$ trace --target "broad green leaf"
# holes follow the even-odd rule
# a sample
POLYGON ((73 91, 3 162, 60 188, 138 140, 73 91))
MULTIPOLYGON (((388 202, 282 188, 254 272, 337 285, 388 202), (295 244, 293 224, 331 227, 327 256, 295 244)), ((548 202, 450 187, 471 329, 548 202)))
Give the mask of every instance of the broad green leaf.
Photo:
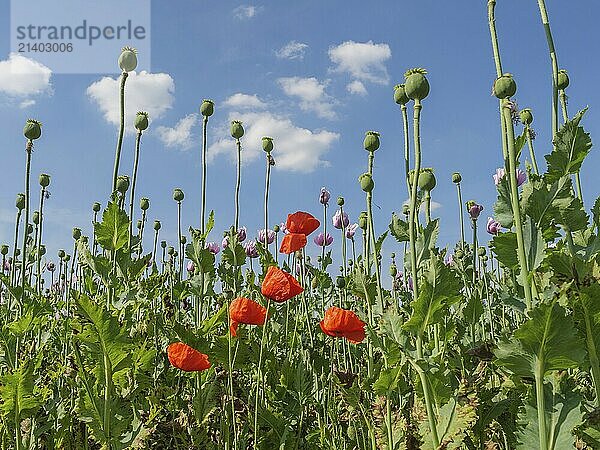
POLYGON ((501 264, 510 269, 514 269, 518 266, 517 245, 517 240, 515 232, 505 232, 494 236, 490 242, 490 246, 496 257, 501 264))
POLYGON ((421 268, 424 261, 429 259, 431 251, 435 246, 439 235, 439 218, 431 221, 422 231, 418 236, 416 244, 417 263, 417 267, 421 268))
POLYGON ((467 436, 467 432, 471 430, 477 419, 477 412, 474 405, 467 403, 462 404, 454 399, 451 399, 440 408, 437 417, 437 427, 438 437, 440 441, 440 447, 434 448, 432 444, 431 432, 429 428, 427 419, 420 422, 419 429, 422 439, 421 450, 437 450, 441 449, 454 450, 462 449, 464 440, 467 436))
POLYGON ((373 385, 373 390, 376 395, 386 396, 390 395, 398 389, 399 384, 403 382, 403 374, 402 367, 398 366, 396 367, 383 369, 379 374, 378 378, 373 385))
POLYGON ((534 271, 539 267, 544 257, 545 242, 539 230, 529 217, 527 217, 523 226, 523 234, 524 244, 528 265, 528 271, 534 271))
POLYGON ((406 242, 410 241, 409 228, 408 223, 402 220, 393 212, 391 221, 389 225, 390 232, 399 243, 406 242))
POLYGON ((497 186, 498 197, 494 207, 494 218, 505 228, 511 228, 513 223, 513 214, 510 191, 508 176, 503 176, 497 186))
POLYGON ((0 404, 0 410, 3 416, 12 423, 18 408, 18 416, 20 420, 32 416, 41 405, 41 400, 34 394, 35 382, 34 384, 33 363, 24 363, 16 371, 6 374, 0 378, 0 397, 2 401, 0 404))
POLYGON ((94 231, 96 239, 103 249, 110 251, 115 251, 121 249, 128 243, 129 228, 129 219, 125 211, 121 210, 115 202, 110 202, 104 211, 102 217, 102 222, 98 222, 94 223, 94 231))

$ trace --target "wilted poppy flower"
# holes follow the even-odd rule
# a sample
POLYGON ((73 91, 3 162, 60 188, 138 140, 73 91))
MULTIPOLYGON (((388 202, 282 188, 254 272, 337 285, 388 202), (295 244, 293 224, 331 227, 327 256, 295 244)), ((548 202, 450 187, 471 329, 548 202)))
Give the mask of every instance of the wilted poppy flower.
POLYGON ((321 204, 326 205, 327 205, 329 201, 331 196, 329 191, 324 187, 322 187, 320 192, 319 201, 321 204))
POLYGON ((284 302, 303 292, 304 289, 292 275, 275 266, 270 266, 262 283, 261 291, 264 296, 278 303, 284 302))
POLYGON ((472 220, 477 220, 480 214, 483 210, 484 208, 483 206, 478 204, 475 201, 471 200, 467 202, 466 207, 467 205, 467 210, 472 220))
POLYGON ((490 217, 488 217, 487 226, 486 225, 487 232, 491 234, 496 235, 500 232, 501 226, 501 224, 490 217))
POLYGON ((258 250, 257 250, 256 246, 256 242, 252 240, 250 240, 244 244, 244 247, 246 255, 251 258, 255 258, 259 256, 258 250))
POLYGON ((335 337, 344 337, 352 343, 357 344, 361 342, 365 337, 365 332, 364 328, 366 324, 352 311, 336 307, 330 307, 325 313, 324 319, 320 323, 320 327, 325 334, 335 337))
POLYGON ((244 242, 247 237, 247 228, 245 227, 240 227, 237 232, 238 242, 244 242))
MULTIPOLYGON (((505 168, 497 168, 496 173, 492 175, 494 182, 496 186, 500 184, 500 182, 504 177, 506 173, 505 168)), ((518 168, 517 168, 515 173, 517 181, 517 186, 519 187, 526 181, 527 177, 526 172, 518 168)))
POLYGON ((306 236, 310 235, 313 232, 320 226, 320 222, 315 217, 308 213, 299 211, 295 213, 288 216, 286 224, 286 228, 289 233, 294 233, 303 234, 306 236))
POLYGON ((333 238, 328 232, 325 236, 321 231, 313 240, 316 245, 322 247, 331 245, 333 242, 333 238))
POLYGON ((282 240, 280 247, 280 253, 289 254, 293 253, 301 249, 306 245, 307 241, 306 235, 302 234, 294 233, 289 233, 291 234, 286 234, 282 240))
POLYGON ((206 244, 206 248, 213 254, 215 255, 219 253, 220 252, 220 248, 218 243, 214 242, 210 242, 206 244))
POLYGON ((356 223, 352 223, 354 224, 350 224, 346 229, 346 238, 351 239, 353 239, 357 229, 358 229, 358 224, 356 223))
POLYGON ((186 266, 188 272, 194 272, 195 270, 195 264, 194 262, 190 260, 187 264, 187 268, 186 266))
POLYGON ((230 331, 233 336, 236 336, 237 329, 239 324, 260 325, 264 325, 267 311, 264 307, 252 300, 241 297, 232 301, 229 308, 230 322, 230 331))
POLYGON ((201 353, 183 342, 177 342, 169 345, 167 351, 168 359, 173 366, 187 372, 196 371, 202 371, 211 367, 211 365, 206 354, 201 353))
POLYGON ((258 231, 258 241, 263 244, 265 244, 265 235, 266 237, 266 244, 272 244, 275 238, 275 234, 274 230, 268 229, 265 233, 265 229, 262 229, 258 231))
POLYGON ((347 227, 349 224, 349 218, 346 212, 342 212, 338 209, 332 218, 332 222, 334 227, 338 229, 342 229, 342 227, 347 227))

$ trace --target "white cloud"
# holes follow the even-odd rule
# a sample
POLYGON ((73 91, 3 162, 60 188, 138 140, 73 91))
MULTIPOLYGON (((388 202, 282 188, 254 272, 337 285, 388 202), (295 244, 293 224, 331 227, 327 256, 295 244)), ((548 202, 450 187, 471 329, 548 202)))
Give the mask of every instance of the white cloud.
POLYGON ((361 81, 355 80, 351 82, 346 86, 346 87, 349 93, 353 94, 362 95, 366 95, 367 91, 364 85, 361 81))
POLYGON ((354 80, 370 82, 378 84, 388 84, 389 78, 385 63, 391 56, 391 50, 388 44, 382 43, 376 44, 371 41, 362 43, 351 41, 346 41, 339 45, 330 47, 328 53, 331 61, 336 65, 333 70, 342 73, 348 73, 354 80))
POLYGON ((300 99, 300 106, 303 111, 314 111, 320 118, 333 119, 337 116, 333 110, 335 102, 325 91, 328 83, 322 83, 314 77, 307 78, 297 77, 284 77, 277 80, 286 95, 300 99))
POLYGON ((292 60, 294 59, 303 60, 305 52, 309 45, 299 42, 292 40, 284 46, 275 52, 277 57, 283 59, 288 59, 292 60))
POLYGON ((236 93, 226 99, 224 103, 225 106, 235 108, 251 108, 260 109, 264 108, 268 105, 258 98, 256 94, 252 95, 241 93, 236 93))
MULTIPOLYGON (((430 208, 431 212, 433 212, 441 208, 442 204, 438 202, 432 200, 430 204, 430 208)), ((422 202, 419 208, 420 213, 425 213, 426 211, 426 206, 425 202, 422 202)), ((403 203, 403 205, 407 205, 410 206, 410 199, 406 199, 403 203)))
MULTIPOLYGON (((339 139, 340 134, 325 130, 311 130, 297 126, 288 117, 265 111, 253 111, 237 112, 229 113, 229 120, 240 120, 244 123, 245 133, 242 141, 243 151, 243 164, 249 163, 264 158, 261 140, 262 136, 271 136, 274 140, 274 147, 273 156, 276 162, 276 169, 293 172, 308 173, 313 171, 320 167, 329 165, 328 161, 324 159, 325 154, 329 151, 333 143, 339 139)), ((229 155, 232 161, 235 160, 235 143, 229 135, 229 124, 221 128, 218 140, 209 147, 208 152, 209 161, 221 155, 229 155)))
MULTIPOLYGON (((146 111, 152 121, 159 118, 172 107, 174 99, 173 95, 175 87, 173 78, 169 74, 163 73, 150 73, 143 71, 139 73, 130 72, 125 86, 125 110, 126 114, 125 123, 128 130, 133 132, 133 120, 137 111, 146 111)), ((109 123, 118 125, 120 121, 119 97, 120 83, 120 78, 105 77, 90 85, 86 92, 90 99, 95 102, 109 123)))
POLYGON ((250 5, 240 5, 233 10, 233 13, 236 18, 241 20, 246 19, 250 19, 254 17, 258 13, 260 8, 256 6, 250 5))
POLYGON ((168 147, 178 147, 183 150, 186 150, 192 147, 194 143, 192 135, 192 128, 198 121, 198 114, 190 114, 183 118, 173 127, 160 126, 156 128, 156 132, 160 140, 168 147))
POLYGON ((0 93, 5 95, 12 99, 18 99, 20 107, 24 108, 35 104, 35 101, 29 97, 51 93, 51 83, 50 83, 52 72, 49 68, 36 61, 15 53, 11 53, 7 59, 0 61, 0 93))

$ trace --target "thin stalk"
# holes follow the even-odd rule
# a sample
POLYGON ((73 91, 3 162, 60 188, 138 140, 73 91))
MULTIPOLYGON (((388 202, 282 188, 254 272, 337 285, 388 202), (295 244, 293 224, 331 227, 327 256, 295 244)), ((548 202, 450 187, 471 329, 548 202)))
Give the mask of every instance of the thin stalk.
MULTIPOLYGON (((563 120, 565 123, 569 120, 568 117, 567 102, 567 98, 566 94, 564 90, 560 90, 560 98, 563 120)), ((575 177, 577 192, 577 196, 583 203, 583 197, 581 185, 580 173, 579 171, 575 173, 575 177)))
POLYGON ((537 408, 539 444, 540 442, 540 450, 548 450, 548 436, 546 424, 545 407, 544 388, 543 360, 539 359, 535 371, 536 404, 537 408))
POLYGON ((31 157, 33 149, 33 140, 28 140, 26 147, 26 167, 25 190, 25 205, 24 228, 21 255, 22 260, 21 271, 21 297, 19 305, 19 312, 23 305, 25 297, 26 267, 27 257, 26 249, 28 235, 27 231, 29 220, 30 192, 30 179, 31 157))
POLYGON ((541 18, 545 33, 552 66, 552 136, 555 137, 558 130, 558 63, 557 56, 550 27, 548 15, 545 3, 545 0, 538 0, 538 5, 540 12, 541 18))
POLYGON ((181 213, 182 202, 178 200, 177 205, 177 212, 178 234, 178 244, 180 257, 179 260, 179 279, 183 278, 183 264, 184 258, 182 236, 181 213))
POLYGON ((235 199, 235 213, 234 228, 237 236, 239 225, 239 197, 241 181, 241 143, 240 139, 236 139, 237 155, 237 167, 236 176, 235 199))
POLYGON ((473 283, 475 283, 477 278, 477 270, 478 250, 477 227, 477 219, 473 219, 472 221, 473 237, 473 257, 472 261, 473 267, 473 283))
POLYGON ((15 233, 13 249, 13 257, 11 266, 11 270, 10 277, 11 283, 15 283, 16 272, 17 258, 18 241, 19 235, 19 228, 22 211, 23 210, 19 209, 17 211, 15 223, 15 233))
POLYGON ((259 395, 259 391, 262 386, 264 390, 264 378, 263 380, 261 369, 263 353, 265 342, 266 333, 269 321, 268 319, 271 301, 270 297, 267 300, 267 307, 266 318, 267 318, 263 327, 261 341, 258 364, 257 369, 258 380, 256 388, 254 419, 254 449, 256 450, 259 448, 258 445, 259 432, 258 425, 258 415, 259 395))
POLYGON ((461 187, 460 183, 456 183, 457 189, 457 193, 459 208, 459 216, 461 236, 461 243, 460 247, 464 250, 465 239, 464 222, 463 204, 462 197, 461 187))
POLYGON ((403 121, 404 139, 404 151, 405 173, 405 179, 407 187, 407 191, 410 198, 411 192, 411 187, 409 179, 410 165, 410 151, 409 128, 407 108, 406 104, 402 104, 401 109, 403 121))
POLYGON ((117 144, 116 148, 114 165, 113 174, 112 187, 111 194, 116 190, 117 180, 119 169, 119 165, 120 159, 124 133, 125 121, 125 84, 128 76, 128 72, 122 72, 121 76, 120 91, 120 125, 117 144))
POLYGON ((267 153, 266 163, 267 162, 265 182, 264 208, 264 219, 265 241, 265 246, 267 251, 269 250, 269 246, 268 241, 266 238, 268 229, 269 229, 268 222, 268 206, 269 192, 270 180, 271 166, 270 153, 267 153))
POLYGON ((135 154, 133 171, 132 178, 132 183, 130 195, 130 204, 129 217, 130 221, 129 226, 129 232, 128 249, 131 249, 132 232, 133 228, 134 218, 134 210, 135 192, 137 177, 140 148, 140 146, 142 131, 138 130, 136 137, 135 150, 135 154))
POLYGON ((43 213, 44 201, 46 192, 45 187, 42 187, 40 194, 39 220, 38 235, 38 241, 36 242, 37 250, 36 254, 37 272, 37 277, 36 282, 38 295, 41 291, 41 255, 40 250, 42 243, 43 213))
POLYGON ((530 127, 527 123, 525 126, 525 133, 528 146, 530 154, 530 158, 532 162, 533 168, 536 175, 539 175, 539 171, 535 154, 534 150, 533 141, 531 137, 531 129, 530 127))
MULTIPOLYGON (((367 193, 367 213, 368 225, 367 229, 373 248, 373 256, 375 267, 378 300, 381 310, 383 310, 383 298, 381 284, 381 273, 378 258, 374 228, 374 223, 372 211, 372 190, 367 193)), ((373 172, 374 152, 369 152, 368 167, 368 173, 372 176, 373 172)), ((370 269, 367 264, 366 270, 369 275, 370 269)))
POLYGON ((204 234, 205 230, 205 222, 206 200, 206 184, 207 160, 206 156, 207 148, 207 132, 208 116, 203 116, 203 124, 202 153, 202 173, 201 214, 201 233, 204 234))

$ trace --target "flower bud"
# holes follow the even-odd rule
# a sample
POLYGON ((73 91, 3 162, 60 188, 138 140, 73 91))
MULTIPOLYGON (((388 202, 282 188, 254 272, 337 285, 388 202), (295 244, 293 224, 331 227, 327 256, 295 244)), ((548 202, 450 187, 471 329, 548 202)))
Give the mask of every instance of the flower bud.
POLYGON ((262 137, 262 147, 265 152, 270 153, 273 149, 273 139, 270 137, 264 136, 266 137, 262 137))
POLYGON ((16 208, 20 210, 21 212, 25 207, 25 194, 21 193, 19 193, 18 195, 17 193, 15 204, 16 208))
POLYGON ((510 73, 505 73, 500 77, 495 80, 493 87, 493 95, 500 99, 504 99, 513 96, 516 92, 517 86, 515 81, 510 73))
POLYGON ((35 225, 39 225, 40 219, 40 215, 39 211, 34 211, 32 217, 32 221, 35 225))
POLYGON ((397 267, 394 262, 390 265, 389 272, 392 277, 396 277, 397 273, 397 267))
POLYGON ((101 210, 101 206, 99 202, 94 202, 92 208, 93 211, 97 213, 98 212, 101 210))
POLYGON ((456 184, 459 184, 462 180, 461 174, 458 172, 456 172, 452 174, 452 182, 456 184))
POLYGON ((566 70, 562 69, 558 71, 557 82, 557 88, 560 90, 565 90, 569 85, 570 81, 566 70))
POLYGON ((380 140, 379 138, 380 134, 374 131, 367 131, 364 140, 363 145, 364 149, 370 152, 376 151, 380 146, 380 140))
POLYGON ((185 235, 181 235, 183 236, 180 236, 180 240, 182 245, 185 245, 187 243, 187 239, 185 235))
POLYGON ((485 256, 486 254, 486 248, 484 247, 479 247, 478 250, 478 254, 481 258, 481 256, 485 256))
POLYGON ((244 134, 244 129, 241 121, 239 121, 235 120, 231 122, 231 128, 230 126, 231 136, 235 139, 240 139, 244 134))
POLYGON ((149 209, 149 199, 145 197, 142 197, 140 200, 140 209, 143 211, 145 211, 149 209))
POLYGON ((121 175, 117 177, 117 183, 116 188, 119 193, 124 194, 126 193, 129 188, 130 183, 129 176, 125 175, 121 175))
POLYGON ((409 216, 410 212, 410 206, 407 204, 403 204, 403 208, 402 211, 405 216, 409 216))
POLYGON ((179 202, 183 201, 184 197, 184 194, 182 190, 178 188, 175 188, 173 192, 173 197, 174 201, 179 202))
POLYGON ((80 228, 75 227, 72 231, 72 236, 74 240, 79 240, 81 236, 81 232, 82 233, 80 228))
POLYGON ((359 226, 362 230, 366 230, 368 225, 368 217, 367 212, 363 211, 359 214, 359 218, 358 220, 359 226))
POLYGON ((372 192, 372 191, 374 187, 374 183, 371 175, 367 173, 363 173, 359 178, 360 186, 361 184, 361 189, 365 192, 372 192))
POLYGON ((336 279, 336 285, 338 288, 343 289, 346 285, 346 281, 344 277, 342 276, 338 276, 336 279))
POLYGON ((208 99, 204 99, 200 107, 200 113, 206 118, 212 116, 214 112, 214 103, 212 100, 208 99))
POLYGON ((167 250, 167 254, 171 256, 174 256, 175 252, 175 250, 173 246, 169 246, 167 250))
POLYGON ((41 128, 42 124, 38 121, 33 119, 28 119, 24 127, 23 132, 24 136, 29 140, 34 140, 38 139, 41 135, 41 128))
POLYGON ((45 188, 49 186, 50 182, 50 177, 48 174, 42 173, 39 177, 39 185, 45 188))
POLYGON ((159 220, 155 220, 154 223, 153 227, 155 231, 159 231, 161 228, 161 222, 159 220))
POLYGON ((427 71, 421 67, 408 70, 405 74, 405 92, 407 97, 414 100, 423 100, 428 96, 430 89, 429 83, 426 77, 427 71))
POLYGON ((44 256, 46 253, 46 249, 45 245, 40 245, 39 250, 39 254, 40 256, 44 256))
POLYGON ((34 229, 32 224, 31 223, 27 224, 27 226, 26 231, 29 236, 33 231, 34 229))
POLYGON ((60 259, 63 259, 64 258, 66 254, 64 250, 62 249, 60 249, 57 254, 60 259))
POLYGON ((463 257, 464 255, 463 251, 459 249, 457 249, 454 253, 455 257, 459 259, 463 257))
POLYGON ((123 47, 122 51, 118 59, 118 63, 120 68, 123 72, 130 72, 136 69, 138 61, 137 60, 137 50, 133 48, 129 47, 123 47))
POLYGON ((167 246, 167 242, 163 240, 164 241, 161 241, 160 245, 162 249, 165 249, 167 246))
POLYGON ((279 225, 275 224, 277 225, 274 225, 273 230, 276 234, 277 233, 281 230, 280 229, 279 225))
POLYGON ((521 110, 519 113, 519 117, 522 123, 526 125, 530 125, 533 121, 533 117, 531 109, 526 108, 526 109, 521 110))
POLYGON ((394 99, 396 103, 400 105, 404 105, 410 101, 410 100, 406 94, 405 88, 405 84, 397 84, 394 88, 394 99))
POLYGON ((421 190, 426 191, 430 191, 434 189, 436 185, 436 179, 432 169, 422 169, 419 175, 418 181, 418 185, 421 190))
POLYGON ((143 131, 147 129, 149 124, 148 117, 148 113, 143 111, 139 111, 141 112, 137 112, 134 122, 134 124, 135 128, 139 131, 143 131))
POLYGON ((337 205, 339 206, 343 206, 345 202, 343 197, 339 196, 341 197, 338 197, 337 201, 337 205))
POLYGON ((8 253, 9 249, 8 245, 4 244, 0 247, 0 254, 3 254, 1 255, 6 256, 8 253))

